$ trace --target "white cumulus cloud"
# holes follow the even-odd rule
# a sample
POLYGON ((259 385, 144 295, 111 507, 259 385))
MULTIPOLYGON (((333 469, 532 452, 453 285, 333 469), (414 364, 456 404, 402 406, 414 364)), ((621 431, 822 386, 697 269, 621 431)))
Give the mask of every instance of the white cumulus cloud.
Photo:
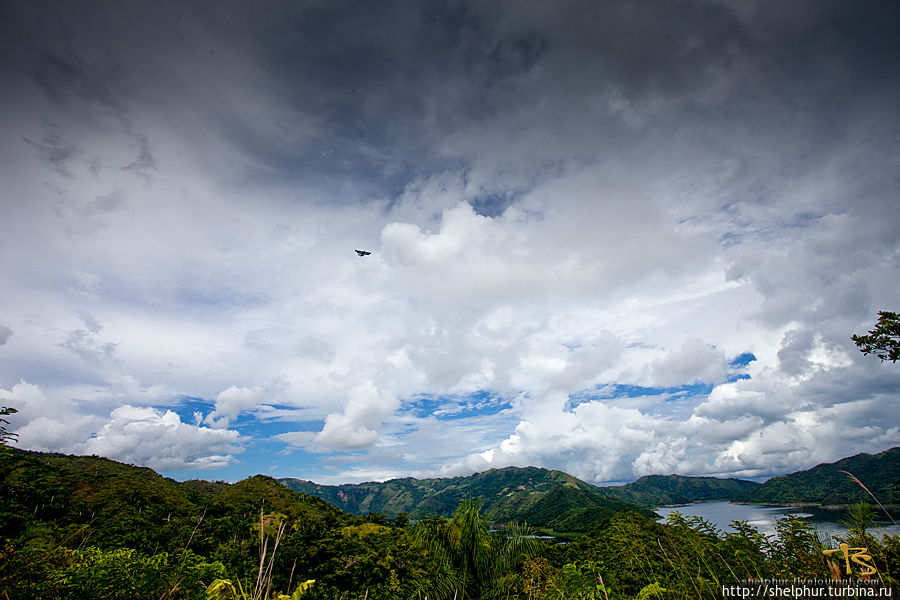
POLYGON ((241 452, 241 436, 237 431, 196 426, 182 422, 178 414, 169 410, 163 411, 148 407, 137 407, 126 405, 114 409, 100 430, 78 447, 81 453, 102 455, 116 460, 149 466, 155 469, 167 471, 220 468, 234 461, 234 454, 241 452))

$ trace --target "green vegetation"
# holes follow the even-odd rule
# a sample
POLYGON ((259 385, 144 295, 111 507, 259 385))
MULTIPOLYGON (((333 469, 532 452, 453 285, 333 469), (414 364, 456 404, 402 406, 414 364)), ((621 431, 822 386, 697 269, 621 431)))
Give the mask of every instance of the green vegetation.
POLYGON ((862 453, 833 463, 821 464, 811 469, 773 478, 736 496, 734 501, 770 504, 838 506, 859 503, 874 503, 873 496, 886 506, 900 506, 900 482, 897 475, 900 471, 900 447, 896 447, 874 455, 862 453), (849 474, 864 482, 869 491, 860 486, 849 474))
POLYGON ((304 480, 287 478, 279 480, 290 489, 318 497, 349 512, 360 515, 373 512, 394 516, 405 513, 417 519, 434 516, 451 517, 461 501, 471 497, 481 498, 486 518, 493 524, 519 520, 545 532, 558 533, 583 533, 621 510, 635 510, 651 517, 653 513, 624 499, 607 497, 603 490, 562 472, 532 467, 522 468, 508 467, 501 469, 493 469, 467 477, 419 480, 412 478, 395 479, 382 483, 373 482, 335 486, 318 485, 304 480))
POLYGON ((396 479, 381 483, 377 482, 328 486, 297 479, 285 478, 279 480, 290 489, 318 497, 353 514, 382 513, 392 516, 404 512, 415 517, 439 516, 450 517, 461 500, 470 496, 483 498, 485 515, 493 522, 502 522, 518 519, 546 532, 559 533, 585 533, 620 510, 633 510, 651 517, 653 508, 663 505, 682 504, 701 501, 728 500, 760 484, 737 479, 650 475, 623 486, 597 487, 562 472, 531 467, 525 468, 509 467, 501 469, 493 469, 467 477, 419 480, 411 478, 396 479))
POLYGON ((696 502, 731 500, 740 494, 760 485, 755 482, 731 478, 725 479, 710 477, 688 477, 676 475, 651 475, 642 477, 632 484, 600 488, 600 492, 606 496, 652 508, 657 506, 684 504, 696 502))
POLYGON ((8 443, 15 440, 17 434, 8 431, 6 427, 9 423, 9 421, 3 417, 19 412, 15 408, 5 407, 0 407, 0 457, 8 451, 8 443))
POLYGON ((528 529, 512 525, 500 531, 492 533, 482 512, 482 502, 470 499, 462 501, 449 522, 438 517, 421 522, 415 529, 416 539, 422 542, 429 552, 438 558, 441 569, 437 590, 444 595, 464 600, 507 597, 514 591, 517 583, 516 568, 524 559, 537 555, 540 549, 539 543, 530 534, 528 529))
MULTIPOLYGON (((611 600, 721 598, 721 587, 749 578, 871 578, 900 593, 900 540, 896 535, 877 539, 870 533, 874 509, 868 504, 856 504, 846 517, 850 530, 845 538, 822 542, 803 520, 780 521, 776 536, 765 536, 746 523, 735 523, 736 533, 726 533, 697 518, 686 519, 676 514, 661 524, 647 510, 630 510, 620 501, 600 496, 593 487, 561 473, 534 469, 504 469, 474 477, 481 489, 492 494, 493 505, 474 497, 460 499, 450 517, 433 516, 411 523, 405 514, 356 516, 343 512, 319 498, 294 492, 272 478, 258 475, 236 483, 190 481, 179 483, 149 470, 96 457, 78 457, 11 450, 0 458, 0 600, 162 599, 175 600, 430 600, 514 598, 531 600, 598 599, 611 600), (548 522, 561 529, 588 528, 568 544, 532 536, 522 517, 548 522), (866 549, 862 564, 846 558, 843 548, 866 549)), ((649 478, 635 492, 694 484, 712 489, 733 484, 649 478)), ((460 491, 463 478, 455 478, 456 487, 444 486, 445 498, 460 491)), ((869 459, 890 460, 896 449, 869 459)))
POLYGON ((883 361, 888 360, 895 363, 900 357, 900 316, 897 312, 878 311, 879 318, 876 326, 865 335, 861 336, 855 334, 851 336, 851 340, 856 344, 861 352, 866 355, 873 354, 883 361))
MULTIPOLYGON (((721 589, 747 579, 770 579, 817 578, 832 580, 840 562, 824 553, 827 549, 805 521, 794 519, 779 521, 776 536, 764 536, 746 523, 735 523, 736 533, 726 533, 695 517, 686 519, 675 513, 663 525, 638 514, 623 511, 572 544, 556 547, 527 563, 523 573, 523 599, 590 599, 619 600, 645 598, 722 598, 721 589)), ((845 541, 852 547, 867 547, 877 572, 877 580, 896 590, 900 564, 900 544, 897 537, 885 537, 883 541, 851 534, 845 541)), ((851 577, 862 577, 858 567, 851 577)))
POLYGON ((407 528, 377 524, 345 513, 319 499, 292 492, 273 479, 259 475, 234 484, 178 483, 149 470, 104 459, 13 451, 0 462, 0 597, 19 600, 65 598, 175 598, 206 599, 206 588, 218 579, 233 582, 257 582, 261 548, 266 545, 267 593, 294 591, 301 582, 314 579, 317 597, 333 599, 356 590, 374 597, 409 597, 429 581, 424 575, 434 569, 435 560, 414 543, 407 528), (283 525, 282 536, 275 549, 274 539, 283 525))

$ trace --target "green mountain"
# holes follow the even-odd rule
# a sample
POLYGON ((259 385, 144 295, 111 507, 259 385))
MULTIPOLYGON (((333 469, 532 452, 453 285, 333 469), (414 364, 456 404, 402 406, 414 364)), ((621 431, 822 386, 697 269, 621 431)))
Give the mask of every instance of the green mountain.
MULTIPOLYGON (((0 597, 33 600, 56 598, 168 598, 172 600, 204 600, 209 582, 222 578, 252 583, 259 577, 261 557, 265 557, 273 591, 294 591, 299 581, 315 580, 310 598, 373 598, 454 597, 458 581, 465 581, 468 559, 456 565, 417 535, 425 532, 458 549, 468 522, 484 523, 479 516, 461 523, 431 521, 411 529, 403 517, 389 522, 383 514, 351 515, 317 497, 292 491, 274 478, 258 475, 236 483, 170 480, 150 470, 94 456, 70 456, 14 450, 0 454, 0 597)), ((664 582, 676 597, 687 597, 711 580, 728 581, 753 577, 830 576, 818 546, 810 548, 805 533, 786 529, 772 542, 748 532, 721 539, 683 524, 664 525, 624 508, 636 506, 604 495, 604 491, 556 470, 508 468, 460 478, 424 480, 408 479, 356 486, 322 486, 300 481, 349 505, 352 498, 376 509, 395 499, 416 510, 451 513, 458 498, 483 497, 484 514, 492 523, 520 520, 558 532, 593 531, 568 544, 538 543, 542 579, 520 581, 529 597, 550 597, 540 591, 554 585, 553 597, 586 597, 597 591, 595 572, 578 570, 601 557, 606 578, 629 599, 664 582), (690 579, 672 579, 691 572, 690 579)), ((874 456, 860 455, 774 480, 747 490, 795 484, 794 497, 816 484, 837 494, 849 470, 885 500, 896 498, 898 448, 874 456)), ((734 484, 708 478, 649 477, 618 489, 635 495, 679 491, 693 500, 734 484)), ((881 577, 894 573, 888 545, 867 537, 872 561, 881 577)))
POLYGON ((367 519, 346 513, 318 498, 294 492, 268 476, 257 475, 233 484, 192 480, 179 483, 152 471, 94 456, 70 456, 13 450, 0 455, 0 599, 41 600, 48 598, 205 600, 207 587, 217 579, 239 580, 251 591, 267 564, 272 592, 294 590, 301 581, 315 580, 311 598, 392 598, 435 597, 442 565, 412 538, 412 530, 380 518, 367 519))
POLYGON ((404 512, 416 517, 451 516, 461 500, 470 497, 482 498, 486 517, 494 523, 514 521, 525 522, 534 527, 565 532, 584 532, 621 510, 635 510, 651 516, 651 511, 620 499, 603 496, 599 488, 559 471, 530 467, 524 468, 509 467, 501 469, 493 469, 465 477, 427 479, 401 478, 380 483, 374 482, 328 486, 286 477, 279 480, 292 490, 319 497, 350 513, 360 515, 372 512, 394 515, 404 512))
POLYGON ((733 478, 725 479, 710 477, 688 477, 677 475, 650 475, 642 477, 630 484, 600 488, 600 493, 606 496, 648 507, 656 507, 665 505, 686 504, 695 502, 731 500, 737 496, 760 485, 755 482, 733 478))
POLYGON ((872 496, 850 477, 849 473, 855 477, 884 505, 900 505, 900 447, 895 447, 874 455, 863 453, 831 463, 820 464, 810 469, 770 479, 761 485, 745 491, 735 497, 734 501, 758 503, 785 504, 843 505, 860 502, 874 503, 872 496))
POLYGON ((0 471, 0 538, 25 540, 32 544, 49 547, 61 544, 72 546, 91 545, 103 548, 129 547, 149 552, 182 550, 202 516, 203 525, 191 540, 191 549, 210 552, 223 538, 236 539, 249 534, 246 523, 258 522, 260 509, 288 517, 293 522, 342 524, 352 517, 318 498, 292 492, 271 478, 258 475, 234 484, 191 481, 181 483, 161 476, 151 469, 124 464, 96 456, 74 456, 13 450, 3 461, 0 471), (237 523, 245 524, 241 530, 237 523))

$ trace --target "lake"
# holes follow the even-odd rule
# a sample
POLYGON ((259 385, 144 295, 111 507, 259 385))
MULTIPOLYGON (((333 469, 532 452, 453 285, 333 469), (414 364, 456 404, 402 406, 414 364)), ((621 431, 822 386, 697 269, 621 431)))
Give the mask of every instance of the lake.
MULTIPOLYGON (((770 535, 775 533, 775 521, 783 517, 801 514, 799 509, 792 507, 737 504, 726 502, 706 502, 681 506, 656 508, 655 511, 664 518, 672 512, 679 511, 684 517, 698 515, 721 530, 735 531, 729 524, 733 521, 746 521, 764 534, 770 535)), ((834 511, 811 510, 805 507, 802 513, 818 531, 820 538, 846 534, 847 528, 837 521, 843 517, 843 513, 834 511)), ((885 523, 877 521, 875 527, 870 528, 869 532, 879 537, 886 533, 900 536, 900 527, 889 522, 885 523)), ((887 517, 876 508, 876 519, 887 517)))

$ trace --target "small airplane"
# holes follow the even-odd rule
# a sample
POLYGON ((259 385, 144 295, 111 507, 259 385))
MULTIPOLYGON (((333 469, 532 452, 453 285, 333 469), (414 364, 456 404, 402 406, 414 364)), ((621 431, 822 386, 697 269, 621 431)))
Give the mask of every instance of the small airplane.
POLYGON ((363 257, 371 254, 371 252, 363 250, 358 250, 358 249, 354 251, 359 255, 357 256, 363 257))

